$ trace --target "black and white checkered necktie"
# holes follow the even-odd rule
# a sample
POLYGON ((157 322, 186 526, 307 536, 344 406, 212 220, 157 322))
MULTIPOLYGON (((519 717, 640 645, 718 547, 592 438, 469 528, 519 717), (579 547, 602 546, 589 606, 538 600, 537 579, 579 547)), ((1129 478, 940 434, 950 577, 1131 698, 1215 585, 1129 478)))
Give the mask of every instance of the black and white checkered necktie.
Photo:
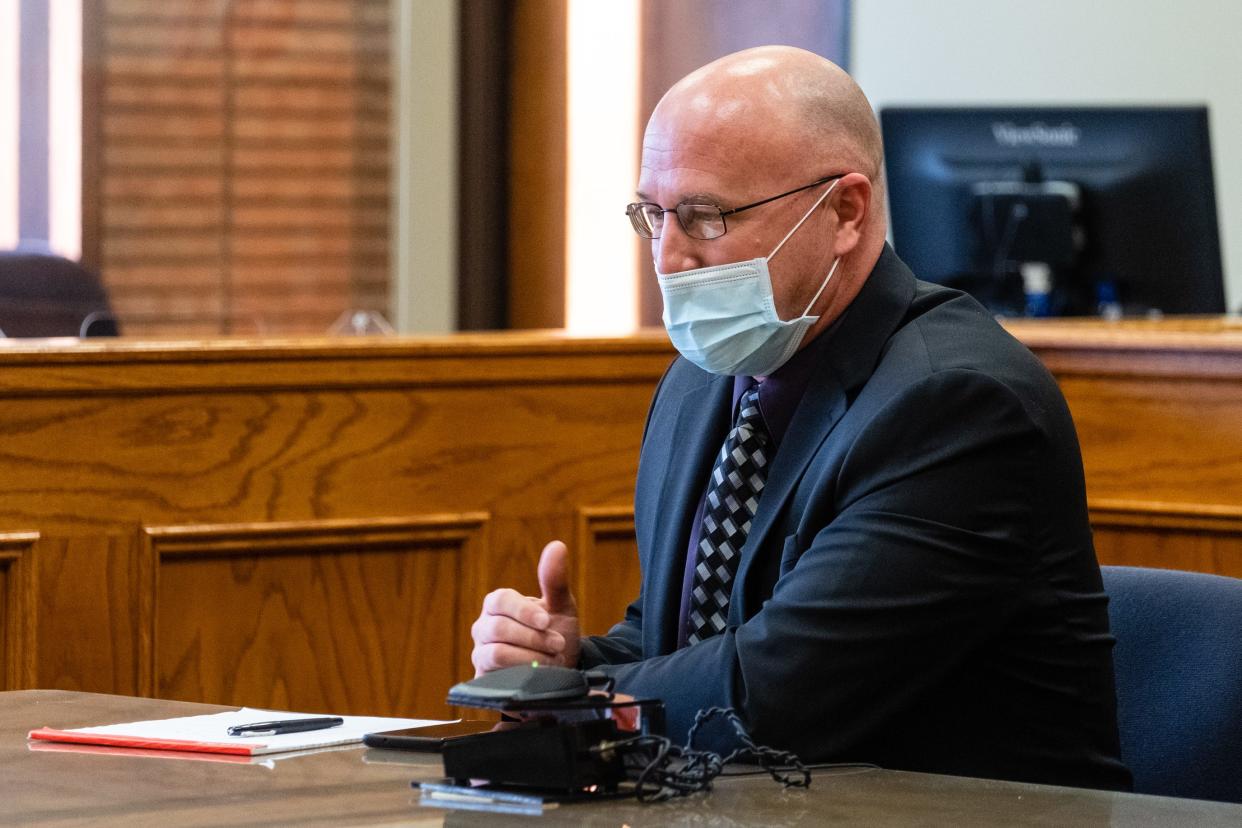
POLYGON ((693 644, 720 633, 726 626, 730 593, 742 550, 766 480, 767 467, 771 457, 770 438, 759 408, 759 385, 754 385, 741 397, 737 419, 726 439, 712 471, 705 504, 690 604, 688 643, 693 644))

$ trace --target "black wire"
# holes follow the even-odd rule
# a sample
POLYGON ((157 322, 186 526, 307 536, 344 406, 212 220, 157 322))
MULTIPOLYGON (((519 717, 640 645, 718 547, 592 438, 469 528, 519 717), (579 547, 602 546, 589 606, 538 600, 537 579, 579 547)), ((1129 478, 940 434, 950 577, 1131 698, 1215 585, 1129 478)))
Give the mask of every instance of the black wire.
POLYGON ((810 769, 793 753, 756 744, 750 737, 734 709, 714 707, 699 712, 688 733, 685 747, 676 745, 665 736, 643 735, 595 746, 596 751, 617 751, 621 756, 628 771, 636 773, 634 794, 640 802, 657 802, 710 789, 712 781, 722 775, 726 766, 741 759, 754 759, 761 767, 760 771, 731 773, 727 776, 739 776, 766 773, 786 787, 809 787, 811 779, 810 769), (694 741, 700 727, 719 715, 729 722, 742 746, 724 756, 709 750, 694 748, 694 741))
POLYGON ((767 771, 775 781, 781 782, 785 787, 810 787, 811 775, 797 755, 791 752, 758 745, 751 739, 739 717, 732 708, 713 707, 698 713, 687 737, 687 746, 692 747, 696 733, 701 726, 716 716, 721 716, 731 724, 739 741, 744 745, 734 750, 721 761, 723 766, 744 757, 753 757, 763 769, 767 771))

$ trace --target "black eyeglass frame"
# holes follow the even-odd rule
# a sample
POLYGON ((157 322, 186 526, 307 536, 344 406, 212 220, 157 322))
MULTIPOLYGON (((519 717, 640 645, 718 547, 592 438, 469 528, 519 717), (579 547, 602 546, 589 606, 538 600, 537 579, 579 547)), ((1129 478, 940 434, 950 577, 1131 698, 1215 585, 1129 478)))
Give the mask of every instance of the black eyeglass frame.
POLYGON ((645 235, 636 215, 644 207, 651 207, 663 214, 675 213, 683 231, 692 238, 703 240, 711 240, 722 237, 728 232, 728 225, 724 218, 812 188, 843 177, 849 173, 841 173, 821 178, 810 183, 770 197, 742 206, 722 211, 718 205, 707 203, 685 202, 680 203, 673 208, 663 208, 652 202, 635 202, 627 205, 626 212, 636 233, 642 238, 652 240, 659 239, 660 235, 645 235), (679 211, 684 207, 713 208, 719 213, 722 230, 717 236, 703 237, 691 235, 679 211))

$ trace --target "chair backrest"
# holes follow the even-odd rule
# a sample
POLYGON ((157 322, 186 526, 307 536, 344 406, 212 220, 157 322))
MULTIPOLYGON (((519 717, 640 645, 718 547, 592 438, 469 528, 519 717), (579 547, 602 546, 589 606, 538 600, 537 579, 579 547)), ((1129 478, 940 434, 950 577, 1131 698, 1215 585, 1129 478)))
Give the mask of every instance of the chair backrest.
POLYGON ((1135 792, 1242 803, 1242 580, 1186 571, 1102 566, 1112 631, 1118 641, 1114 650, 1122 757, 1133 773, 1135 792))
POLYGON ((7 337, 32 337, 98 335, 117 335, 118 329, 103 287, 95 274, 72 261, 57 256, 16 252, 0 253, 0 329, 7 337), (89 318, 93 320, 87 331, 83 331, 83 323, 89 318))

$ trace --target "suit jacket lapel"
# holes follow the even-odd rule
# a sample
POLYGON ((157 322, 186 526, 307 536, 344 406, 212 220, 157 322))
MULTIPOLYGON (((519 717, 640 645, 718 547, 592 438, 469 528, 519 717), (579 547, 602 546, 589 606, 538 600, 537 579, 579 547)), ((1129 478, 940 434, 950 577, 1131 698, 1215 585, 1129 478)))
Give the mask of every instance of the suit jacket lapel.
POLYGON ((822 362, 814 370, 770 468, 760 505, 743 549, 730 600, 730 623, 740 623, 759 609, 747 605, 746 594, 768 594, 770 589, 747 591, 746 586, 759 560, 768 554, 779 554, 781 546, 767 541, 785 506, 815 454, 848 409, 850 403, 873 372, 885 346, 906 313, 915 293, 915 278, 887 245, 862 290, 836 325, 822 335, 830 336, 822 362))
POLYGON ((660 569, 647 576, 649 598, 644 605, 644 652, 647 656, 671 652, 676 646, 685 557, 692 522, 703 494, 712 465, 731 423, 730 401, 733 385, 732 377, 716 376, 685 393, 680 401, 669 443, 665 448, 668 463, 664 473, 649 560, 660 569))
POLYGON ((848 408, 847 400, 843 387, 833 378, 816 373, 812 378, 790 424, 771 466, 756 515, 742 551, 742 556, 731 594, 729 618, 730 623, 741 623, 758 609, 747 605, 745 596, 748 591, 745 587, 760 556, 757 551, 764 546, 795 487, 816 451, 848 408))

